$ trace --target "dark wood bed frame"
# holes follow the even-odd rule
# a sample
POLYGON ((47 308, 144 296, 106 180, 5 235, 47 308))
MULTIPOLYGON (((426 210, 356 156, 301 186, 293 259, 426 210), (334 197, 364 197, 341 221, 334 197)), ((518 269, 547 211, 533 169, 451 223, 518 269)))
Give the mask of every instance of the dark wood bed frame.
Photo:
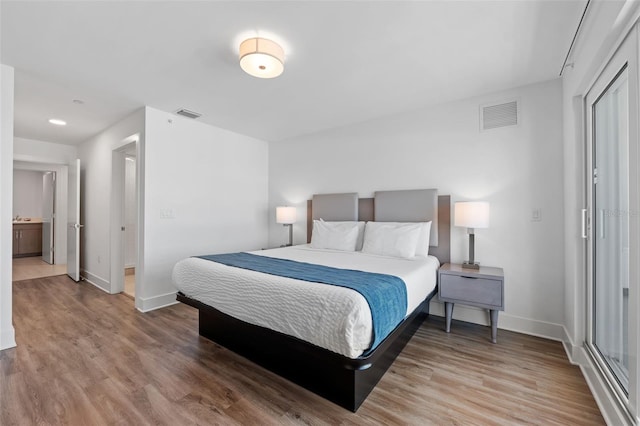
MULTIPOLYGON (((199 334, 237 353, 279 375, 345 408, 355 412, 378 382, 429 314, 429 303, 437 292, 437 286, 418 307, 408 316, 368 355, 352 359, 288 335, 236 319, 179 292, 176 299, 199 310, 199 334)), ((438 228, 440 235, 437 253, 433 253, 434 246, 430 248, 430 253, 437 256, 441 264, 449 261, 450 221, 450 196, 438 196, 438 228)), ((360 220, 373 220, 373 199, 360 199, 360 220)))

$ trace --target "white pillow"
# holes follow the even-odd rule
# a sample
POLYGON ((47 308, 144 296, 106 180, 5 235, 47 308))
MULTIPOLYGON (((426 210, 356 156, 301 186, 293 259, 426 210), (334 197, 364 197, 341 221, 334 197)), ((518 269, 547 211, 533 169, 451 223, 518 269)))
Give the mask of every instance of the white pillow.
POLYGON ((363 247, 362 251, 366 253, 405 258, 411 258, 415 257, 417 244, 422 232, 422 223, 406 223, 384 222, 367 222, 365 232, 363 247))
POLYGON ((422 226, 421 233, 417 244, 416 251, 415 255, 421 257, 427 257, 428 255, 430 243, 430 232, 432 224, 432 220, 427 222, 421 222, 422 226))
MULTIPOLYGON (((355 251, 361 251, 362 249, 364 238, 365 226, 366 222, 362 221, 325 221, 321 218, 320 221, 325 223, 330 225, 329 226, 335 225, 339 226, 342 225, 347 224, 351 225, 356 224, 358 229, 358 234, 355 251)), ((312 237, 313 239, 313 232, 312 237)))
POLYGON ((357 222, 326 222, 322 220, 314 220, 310 247, 322 249, 330 249, 348 251, 355 251, 358 237, 358 226, 357 222))
POLYGON ((421 225, 421 230, 419 238, 417 243, 415 252, 415 256, 422 257, 426 257, 428 256, 430 241, 430 233, 432 221, 426 222, 378 222, 394 226, 412 225, 419 224, 421 225))

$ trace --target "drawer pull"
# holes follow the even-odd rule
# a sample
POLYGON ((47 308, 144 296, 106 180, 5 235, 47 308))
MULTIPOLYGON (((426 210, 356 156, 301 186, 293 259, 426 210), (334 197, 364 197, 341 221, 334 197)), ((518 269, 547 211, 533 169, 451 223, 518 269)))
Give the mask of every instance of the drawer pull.
POLYGON ((474 277, 461 275, 460 277, 468 279, 478 279, 478 277, 474 277))

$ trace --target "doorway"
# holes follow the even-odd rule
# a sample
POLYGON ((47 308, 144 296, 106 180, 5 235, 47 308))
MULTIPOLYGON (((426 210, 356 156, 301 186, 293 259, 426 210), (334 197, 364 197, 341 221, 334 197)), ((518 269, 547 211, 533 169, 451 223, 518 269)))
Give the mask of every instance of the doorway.
POLYGON ((43 174, 43 187, 42 192, 43 196, 42 203, 42 259, 45 263, 54 264, 54 260, 55 248, 54 244, 55 230, 55 189, 56 173, 52 171, 48 171, 43 174))
POLYGON ((124 275, 125 273, 124 281, 125 285, 124 292, 127 295, 135 299, 135 271, 137 251, 137 212, 136 201, 137 197, 136 190, 136 167, 137 159, 135 153, 135 143, 134 146, 125 153, 124 188, 123 214, 124 220, 124 239, 123 244, 125 264, 124 275))
POLYGON ((139 242, 140 170, 138 136, 134 135, 124 140, 122 145, 112 151, 112 183, 111 206, 111 293, 123 293, 137 301, 141 297, 140 293, 139 242))
POLYGON ((14 160, 13 185, 13 243, 12 280, 17 281, 64 274, 66 269, 66 236, 64 232, 66 213, 66 191, 67 167, 63 165, 39 163, 26 161, 14 160))

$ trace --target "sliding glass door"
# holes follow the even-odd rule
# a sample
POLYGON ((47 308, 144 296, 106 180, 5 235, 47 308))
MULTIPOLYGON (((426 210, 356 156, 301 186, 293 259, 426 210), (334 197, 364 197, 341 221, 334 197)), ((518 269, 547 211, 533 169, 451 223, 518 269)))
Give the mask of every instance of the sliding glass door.
POLYGON ((638 215, 638 167, 638 103, 637 44, 633 31, 607 65, 586 97, 587 146, 587 191, 588 207, 586 211, 588 246, 587 321, 586 346, 607 382, 629 412, 635 412, 633 395, 637 395, 636 359, 637 329, 636 311, 638 307, 633 298, 638 292, 638 215))
POLYGON ((629 366, 628 347, 629 238, 629 226, 628 117, 628 72, 625 66, 596 101, 592 104, 593 156, 592 179, 592 212, 593 266, 592 311, 593 325, 591 334, 592 343, 623 390, 628 393, 629 366))

